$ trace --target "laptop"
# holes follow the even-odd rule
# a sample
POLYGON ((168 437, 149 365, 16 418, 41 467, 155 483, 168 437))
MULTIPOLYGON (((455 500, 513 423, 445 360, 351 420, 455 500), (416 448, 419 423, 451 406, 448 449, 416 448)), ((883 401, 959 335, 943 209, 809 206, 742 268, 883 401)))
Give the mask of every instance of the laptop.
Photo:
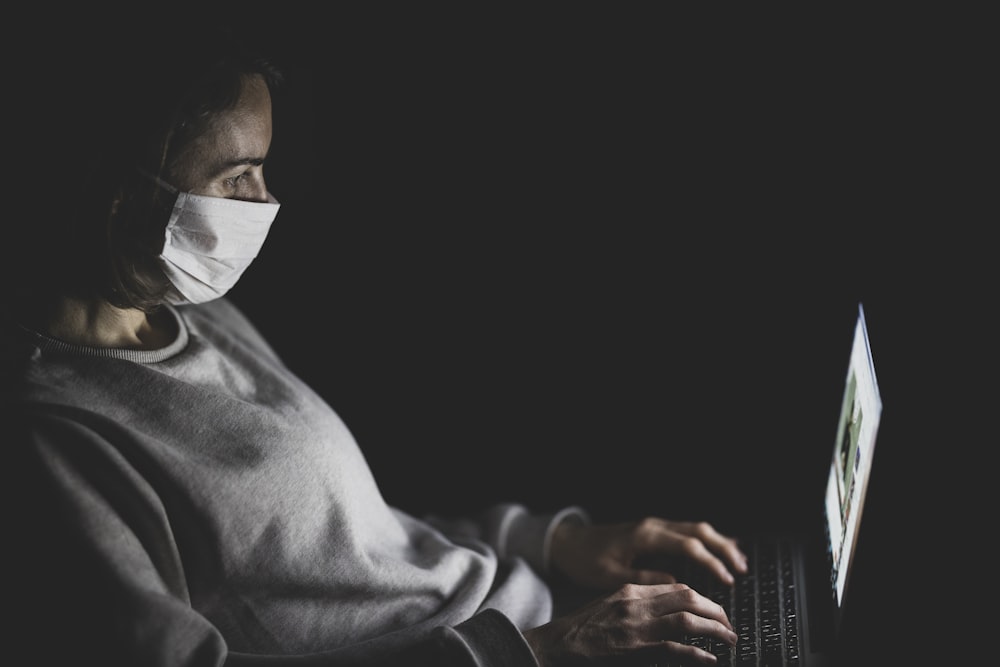
POLYGON ((751 574, 738 577, 735 586, 727 587, 694 569, 677 577, 724 606, 740 638, 735 649, 694 636, 687 639, 717 655, 718 665, 808 667, 837 664, 837 652, 842 635, 844 612, 849 599, 851 570, 858 543, 860 523, 869 482, 882 407, 863 306, 859 303, 836 434, 831 434, 832 442, 829 469, 825 482, 822 507, 816 508, 817 525, 805 527, 801 533, 740 535, 741 545, 750 559, 751 574))

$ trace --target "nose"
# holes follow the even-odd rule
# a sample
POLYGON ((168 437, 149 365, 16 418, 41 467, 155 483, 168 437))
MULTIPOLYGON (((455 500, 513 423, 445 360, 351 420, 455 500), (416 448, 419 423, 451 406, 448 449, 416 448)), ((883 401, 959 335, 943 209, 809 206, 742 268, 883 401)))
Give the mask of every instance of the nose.
POLYGON ((252 202, 263 203, 268 201, 268 193, 262 169, 254 173, 248 181, 248 185, 245 199, 252 202))

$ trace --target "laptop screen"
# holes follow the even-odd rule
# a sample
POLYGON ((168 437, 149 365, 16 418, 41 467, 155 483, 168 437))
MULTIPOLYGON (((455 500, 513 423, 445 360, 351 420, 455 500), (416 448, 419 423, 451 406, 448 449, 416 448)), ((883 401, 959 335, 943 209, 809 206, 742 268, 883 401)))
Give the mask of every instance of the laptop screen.
POLYGON ((863 307, 859 304, 858 316, 855 328, 834 450, 829 472, 825 497, 825 514, 827 522, 828 554, 832 568, 830 582, 837 611, 843 608, 852 559, 855 552, 865 495, 871 469, 882 404, 875 373, 863 307))

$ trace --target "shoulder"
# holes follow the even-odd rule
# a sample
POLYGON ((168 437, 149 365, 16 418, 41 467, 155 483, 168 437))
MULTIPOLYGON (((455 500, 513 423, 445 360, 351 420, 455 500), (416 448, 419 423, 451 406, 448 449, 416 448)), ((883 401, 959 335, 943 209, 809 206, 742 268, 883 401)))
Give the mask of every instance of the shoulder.
POLYGON ((232 301, 224 296, 204 303, 178 306, 172 306, 189 321, 201 323, 211 323, 216 326, 252 327, 252 323, 243 311, 232 301))
POLYGON ((263 337, 255 325, 245 313, 234 303, 225 296, 205 303, 173 307, 180 316, 191 333, 208 337, 221 336, 263 341, 263 337))
POLYGON ((179 306, 175 307, 187 326, 192 335, 200 336, 211 341, 217 346, 249 348, 256 353, 277 359, 277 355, 261 331, 242 309, 227 297, 221 297, 202 304, 179 306))

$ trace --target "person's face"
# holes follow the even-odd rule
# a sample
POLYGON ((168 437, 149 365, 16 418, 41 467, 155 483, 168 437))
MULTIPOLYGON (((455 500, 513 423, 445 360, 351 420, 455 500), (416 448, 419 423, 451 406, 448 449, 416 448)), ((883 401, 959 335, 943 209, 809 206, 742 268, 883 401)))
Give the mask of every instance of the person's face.
POLYGON ((217 114, 210 122, 206 131, 183 150, 170 171, 171 184, 179 190, 201 195, 259 202, 267 202, 267 193, 263 173, 263 163, 269 149, 272 137, 272 111, 270 94, 263 78, 256 76, 247 82, 237 104, 233 109, 217 114))

